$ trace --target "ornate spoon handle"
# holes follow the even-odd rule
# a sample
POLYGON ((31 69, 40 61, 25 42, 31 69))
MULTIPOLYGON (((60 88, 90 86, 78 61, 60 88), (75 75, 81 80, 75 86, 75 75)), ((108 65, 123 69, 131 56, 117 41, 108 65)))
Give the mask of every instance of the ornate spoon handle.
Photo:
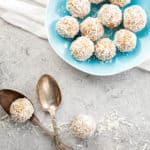
POLYGON ((52 139, 54 137, 54 133, 49 131, 40 121, 34 114, 30 120, 33 124, 34 125, 38 126, 38 128, 39 126, 41 130, 42 129, 46 135, 50 136, 52 139))
POLYGON ((55 114, 56 113, 51 113, 50 109, 49 111, 51 118, 54 131, 54 139, 57 150, 73 150, 73 148, 69 146, 68 146, 62 142, 60 138, 59 137, 58 128, 56 119, 55 114))

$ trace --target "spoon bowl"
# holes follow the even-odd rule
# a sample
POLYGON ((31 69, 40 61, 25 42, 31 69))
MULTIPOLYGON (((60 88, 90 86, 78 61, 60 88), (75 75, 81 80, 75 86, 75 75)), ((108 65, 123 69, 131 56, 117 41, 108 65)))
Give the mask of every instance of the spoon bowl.
POLYGON ((45 111, 47 111, 52 108, 55 108, 55 111, 60 104, 61 102, 61 92, 59 87, 55 79, 49 75, 43 75, 39 80, 39 81, 37 85, 37 92, 39 101, 42 107, 45 111))
MULTIPOLYGON (((10 113, 10 107, 12 103, 16 100, 20 98, 24 98, 28 99, 31 103, 33 105, 31 101, 26 96, 19 92, 14 90, 8 89, 2 89, 4 90, 0 90, 0 104, 5 111, 8 115, 12 115, 10 113)), ((48 135, 53 137, 53 133, 52 133, 44 126, 42 124, 34 113, 33 113, 32 117, 29 119, 32 123, 34 125, 38 126, 48 135)))
POLYGON ((26 98, 24 95, 16 91, 7 89, 2 89, 4 90, 0 90, 0 104, 6 112, 10 115, 10 107, 11 105, 16 99, 21 98, 26 98))

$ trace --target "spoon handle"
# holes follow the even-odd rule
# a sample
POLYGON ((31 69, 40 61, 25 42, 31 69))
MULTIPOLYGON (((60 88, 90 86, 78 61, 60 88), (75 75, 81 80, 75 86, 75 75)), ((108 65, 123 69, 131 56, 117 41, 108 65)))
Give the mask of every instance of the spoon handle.
POLYGON ((51 118, 54 131, 54 139, 57 150, 74 150, 72 147, 68 146, 62 142, 59 136, 58 128, 55 114, 55 111, 48 110, 50 114, 51 118))
POLYGON ((55 137, 58 138, 59 136, 57 123, 55 115, 50 114, 51 118, 54 131, 55 137))
POLYGON ((55 136, 54 139, 54 140, 56 147, 57 150, 75 150, 73 148, 61 142, 60 138, 59 140, 59 144, 58 142, 58 139, 55 139, 55 136))
POLYGON ((31 119, 30 119, 33 124, 34 125, 40 127, 40 129, 42 129, 46 135, 51 137, 52 139, 54 136, 54 134, 47 129, 40 121, 34 114, 31 119))

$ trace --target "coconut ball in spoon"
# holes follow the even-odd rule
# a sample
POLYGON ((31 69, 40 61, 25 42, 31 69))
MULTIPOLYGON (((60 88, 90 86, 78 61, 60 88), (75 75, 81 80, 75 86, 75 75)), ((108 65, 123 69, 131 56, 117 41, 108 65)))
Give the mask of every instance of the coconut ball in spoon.
POLYGON ((12 118, 14 121, 22 123, 25 122, 31 118, 34 112, 34 109, 32 103, 26 98, 21 98, 17 99, 11 104, 10 109, 10 114, 12 118))

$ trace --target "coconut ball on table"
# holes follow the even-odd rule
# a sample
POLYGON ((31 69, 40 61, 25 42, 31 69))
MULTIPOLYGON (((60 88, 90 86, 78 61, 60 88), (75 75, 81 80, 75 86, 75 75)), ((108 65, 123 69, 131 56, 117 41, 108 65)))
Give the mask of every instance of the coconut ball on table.
POLYGON ((34 112, 34 110, 33 106, 29 100, 25 98, 21 98, 17 99, 11 104, 10 109, 10 113, 13 120, 17 122, 23 122, 21 123, 25 122, 31 118, 34 112))
POLYGON ((90 11, 91 7, 91 5, 89 1, 90 0, 67 0, 67 9, 70 13, 72 15, 75 17, 82 18, 88 15, 90 11))
POLYGON ((125 6, 131 2, 131 0, 110 0, 110 2, 121 7, 124 7, 125 6))
POLYGON ((136 35, 132 32, 128 30, 124 29, 122 29, 118 31, 115 33, 115 36, 114 41, 116 46, 118 47, 119 51, 123 52, 127 52, 131 51, 136 47, 137 39, 136 35))
POLYGON ((80 61, 84 61, 91 57, 93 55, 94 49, 94 43, 88 38, 84 36, 82 36, 78 38, 74 41, 72 43, 70 48, 71 52, 76 59, 80 61))
POLYGON ((99 19, 97 18, 89 17, 85 19, 80 25, 80 30, 83 36, 85 36, 89 38, 93 41, 95 41, 102 37, 104 33, 104 29, 99 19))
POLYGON ((89 0, 90 2, 94 4, 98 4, 104 2, 106 0, 89 0))
POLYGON ((59 19, 56 25, 56 29, 59 34, 63 37, 68 38, 73 38, 78 34, 79 30, 79 24, 77 20, 78 19, 73 18, 75 17, 70 16, 66 16, 64 17, 59 19))
POLYGON ((116 48, 114 42, 108 38, 104 38, 102 39, 101 39, 96 43, 95 48, 95 54, 98 59, 103 61, 107 61, 112 59, 116 54, 116 48))
POLYGON ((124 27, 134 32, 137 32, 142 30, 146 25, 147 21, 147 17, 145 11, 142 7, 135 5, 130 7, 129 7, 125 9, 124 14, 124 18, 123 16, 124 22, 124 27))
POLYGON ((119 26, 121 24, 122 20, 122 13, 120 9, 117 5, 111 4, 106 4, 104 5, 100 8, 100 9, 98 13, 98 17, 103 25, 109 28, 113 28, 119 26))
POLYGON ((96 124, 95 120, 90 116, 81 114, 76 116, 75 116, 72 121, 71 124, 71 131, 74 136, 80 138, 85 139, 83 138, 87 138, 93 135, 96 129, 96 124))

